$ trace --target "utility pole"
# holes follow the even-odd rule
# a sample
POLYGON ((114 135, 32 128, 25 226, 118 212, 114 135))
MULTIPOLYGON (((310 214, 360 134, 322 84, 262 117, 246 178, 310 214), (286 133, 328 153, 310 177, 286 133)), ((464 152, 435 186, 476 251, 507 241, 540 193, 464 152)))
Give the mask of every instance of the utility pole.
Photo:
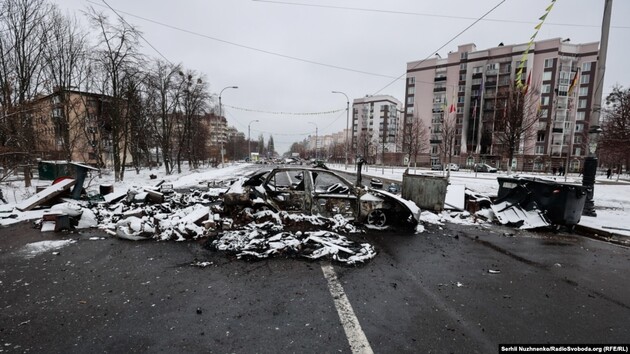
POLYGON ((349 123, 349 100, 348 96, 344 93, 340 91, 332 91, 332 93, 334 93, 343 94, 346 98, 347 102, 346 111, 346 121, 345 142, 345 170, 347 170, 348 166, 348 151, 349 149, 348 145, 349 123))
POLYGON ((224 88, 220 91, 219 98, 219 122, 218 126, 220 126, 221 131, 219 135, 220 143, 220 147, 221 165, 222 169, 224 166, 224 150, 223 141, 224 135, 222 122, 223 116, 222 107, 222 103, 221 99, 223 91, 227 89, 238 89, 238 86, 229 86, 224 88))
POLYGON ((600 47, 597 63, 597 67, 596 76, 594 81, 595 89, 591 114, 589 122, 588 143, 589 153, 584 162, 584 169, 582 185, 588 187, 587 192, 586 199, 582 215, 596 217, 597 215, 594 208, 594 202, 593 198, 594 194, 595 179, 597 170, 598 160, 595 153, 597 148, 597 141, 601 129, 599 125, 603 90, 608 43, 612 5, 612 0, 605 0, 604 11, 601 34, 600 47))

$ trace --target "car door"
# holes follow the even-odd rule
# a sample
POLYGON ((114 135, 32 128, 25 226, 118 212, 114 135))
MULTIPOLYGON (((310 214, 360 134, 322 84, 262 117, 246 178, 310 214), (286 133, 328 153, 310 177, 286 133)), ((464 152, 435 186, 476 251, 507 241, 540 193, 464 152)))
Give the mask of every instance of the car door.
POLYGON ((311 184, 310 179, 310 174, 297 169, 276 169, 271 172, 266 181, 264 187, 267 193, 269 199, 279 211, 285 211, 295 213, 304 213, 310 210, 310 203, 307 194, 311 184), (300 178, 296 177, 299 175, 303 176, 300 178))
POLYGON ((327 171, 319 170, 312 172, 312 180, 313 184, 312 193, 312 202, 311 213, 329 217, 339 214, 348 219, 353 219, 356 217, 358 202, 353 185, 339 176, 327 171))

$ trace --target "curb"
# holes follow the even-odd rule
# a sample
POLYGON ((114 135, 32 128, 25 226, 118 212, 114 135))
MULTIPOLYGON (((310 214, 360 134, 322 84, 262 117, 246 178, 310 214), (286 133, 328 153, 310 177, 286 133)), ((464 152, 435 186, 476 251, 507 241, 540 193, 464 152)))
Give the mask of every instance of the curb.
POLYGON ((577 224, 574 230, 576 234, 597 240, 603 241, 623 246, 630 247, 630 237, 599 229, 589 227, 577 224))

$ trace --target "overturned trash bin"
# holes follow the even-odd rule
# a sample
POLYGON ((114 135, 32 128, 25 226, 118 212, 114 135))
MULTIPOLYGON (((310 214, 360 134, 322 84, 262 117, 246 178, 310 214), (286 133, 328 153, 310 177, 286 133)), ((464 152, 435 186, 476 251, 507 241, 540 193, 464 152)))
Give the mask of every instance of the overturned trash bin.
POLYGON ((430 175, 413 174, 409 174, 407 170, 403 175, 402 188, 402 198, 410 200, 416 203, 416 205, 422 209, 437 211, 439 212, 444 210, 444 206, 448 182, 447 178, 430 175))
POLYGON ((499 189, 497 199, 494 204, 502 202, 508 202, 515 205, 519 205, 526 210, 539 209, 551 225, 563 225, 568 227, 572 227, 579 223, 586 198, 587 187, 532 177, 520 177, 498 177, 499 189))

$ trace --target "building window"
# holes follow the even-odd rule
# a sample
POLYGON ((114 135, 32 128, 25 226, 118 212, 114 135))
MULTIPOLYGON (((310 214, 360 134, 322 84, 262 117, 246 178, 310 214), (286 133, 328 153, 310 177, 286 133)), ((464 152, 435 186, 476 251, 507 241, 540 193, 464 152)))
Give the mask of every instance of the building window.
POLYGON ((576 147, 575 150, 575 156, 579 156, 583 155, 581 153, 582 149, 580 147, 576 147))
POLYGON ((410 115, 413 115, 414 111, 414 107, 412 106, 408 106, 407 109, 406 113, 410 115))
POLYGON ((543 81, 547 81, 551 80, 552 72, 550 71, 546 71, 548 72, 543 72, 542 79, 543 81))
POLYGON ((583 112, 577 112, 576 119, 576 120, 580 121, 584 121, 585 120, 585 116, 586 112, 582 111, 583 112))
POLYGON ((574 137, 574 144, 581 144, 582 142, 582 137, 581 135, 577 135, 575 136, 574 137))
POLYGON ((582 70, 583 72, 588 71, 592 70, 591 69, 591 62, 584 62, 582 65, 582 70))
POLYGON ((588 74, 582 74, 580 80, 580 84, 588 84, 590 80, 590 75, 588 74))
POLYGON ((578 104, 578 108, 586 108, 587 106, 587 99, 580 99, 578 104))
POLYGON ((551 85, 549 84, 543 84, 541 88, 541 92, 544 93, 550 93, 551 91, 551 85))
POLYGON ((588 94, 588 87, 580 87, 579 90, 579 96, 587 96, 588 94))
POLYGON ((536 146, 535 153, 535 154, 540 155, 544 154, 544 146, 536 146))
POLYGON ((545 140, 545 133, 543 132, 539 132, 537 135, 537 142, 544 142, 545 140))
POLYGON ((548 59, 545 59, 544 64, 544 68, 552 68, 553 66, 554 59, 552 58, 548 59))
POLYGON ((460 70, 466 70, 467 68, 467 64, 463 63, 461 63, 460 66, 460 70))
POLYGON ((561 96, 567 96, 568 94, 568 86, 566 85, 560 85, 558 88, 558 95, 561 96))
POLYGON ((465 92, 465 87, 466 89, 465 85, 459 85, 458 90, 458 92, 465 92))
POLYGON ((584 125, 580 123, 581 124, 576 124, 575 128, 575 132, 582 132, 584 127, 584 125))
POLYGON ((545 96, 544 96, 542 97, 541 98, 541 106, 545 106, 549 104, 549 97, 545 96))
POLYGON ((415 77, 408 77, 407 80, 407 84, 410 85, 414 85, 415 83, 415 77))
POLYGON ((541 109, 540 112, 540 118, 548 118, 548 109, 541 109))
POLYGON ((463 60, 467 59, 467 56, 468 52, 462 52, 460 55, 460 59, 465 59, 463 60))
POLYGON ((483 66, 475 66, 477 67, 473 67, 473 73, 482 73, 483 71, 483 66))
POLYGON ((407 104, 409 105, 413 105, 414 101, 414 96, 408 96, 407 100, 407 104))

